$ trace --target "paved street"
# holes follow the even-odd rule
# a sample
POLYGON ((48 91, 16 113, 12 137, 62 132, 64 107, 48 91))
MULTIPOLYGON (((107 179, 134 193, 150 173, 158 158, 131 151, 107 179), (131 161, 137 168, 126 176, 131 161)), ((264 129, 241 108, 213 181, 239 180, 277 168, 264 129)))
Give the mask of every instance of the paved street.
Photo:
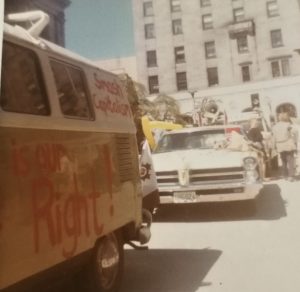
POLYGON ((127 249, 125 253, 126 259, 125 273, 121 292, 193 292, 197 291, 224 292, 296 292, 300 291, 300 231, 300 182, 289 182, 281 180, 266 183, 265 187, 256 201, 256 211, 248 204, 212 204, 193 206, 176 206, 160 209, 155 218, 152 230, 153 236, 149 245, 149 251, 136 251, 127 249))

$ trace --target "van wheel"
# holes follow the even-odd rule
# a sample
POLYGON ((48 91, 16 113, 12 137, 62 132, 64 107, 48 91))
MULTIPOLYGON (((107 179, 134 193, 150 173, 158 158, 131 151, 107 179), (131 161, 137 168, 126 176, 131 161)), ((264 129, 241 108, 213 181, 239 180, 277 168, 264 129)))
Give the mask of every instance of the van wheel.
POLYGON ((124 255, 123 244, 121 236, 115 233, 112 233, 105 236, 98 241, 94 249, 92 261, 91 282, 91 291, 104 292, 113 292, 117 291, 120 285, 121 280, 123 272, 124 264, 124 255))

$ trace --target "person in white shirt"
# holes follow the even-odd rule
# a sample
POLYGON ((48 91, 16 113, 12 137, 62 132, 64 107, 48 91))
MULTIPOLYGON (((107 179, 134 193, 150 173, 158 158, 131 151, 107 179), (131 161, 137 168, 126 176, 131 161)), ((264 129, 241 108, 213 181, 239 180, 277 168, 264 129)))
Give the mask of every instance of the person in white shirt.
POLYGON ((290 181, 293 181, 295 178, 295 152, 297 149, 297 140, 298 134, 296 129, 292 125, 288 113, 280 113, 278 117, 278 122, 274 125, 273 130, 274 137, 276 148, 281 157, 282 163, 283 176, 290 181))

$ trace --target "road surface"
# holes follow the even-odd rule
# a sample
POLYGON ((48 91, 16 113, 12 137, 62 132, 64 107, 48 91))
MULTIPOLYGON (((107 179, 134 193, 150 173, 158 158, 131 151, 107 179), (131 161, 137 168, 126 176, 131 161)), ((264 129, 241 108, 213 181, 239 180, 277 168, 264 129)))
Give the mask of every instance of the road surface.
POLYGON ((160 209, 155 218, 152 230, 153 235, 147 251, 125 250, 125 272, 121 292, 220 292, 300 292, 300 182, 289 182, 282 180, 267 182, 256 202, 256 212, 250 204, 228 204, 180 205, 160 209))

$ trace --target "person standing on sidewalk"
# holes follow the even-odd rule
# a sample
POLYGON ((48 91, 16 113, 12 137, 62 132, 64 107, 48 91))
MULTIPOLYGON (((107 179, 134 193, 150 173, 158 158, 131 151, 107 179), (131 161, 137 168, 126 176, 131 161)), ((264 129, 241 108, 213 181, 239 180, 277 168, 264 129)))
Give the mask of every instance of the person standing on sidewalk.
POLYGON ((297 149, 297 136, 298 134, 296 129, 292 127, 288 113, 280 113, 278 117, 278 121, 273 127, 273 132, 276 148, 280 156, 282 162, 283 176, 290 181, 293 181, 295 178, 295 152, 297 149))
POLYGON ((267 169, 267 157, 264 145, 262 132, 259 126, 259 120, 257 119, 253 119, 251 120, 250 121, 250 128, 247 133, 247 136, 251 143, 251 145, 262 157, 261 164, 260 162, 261 166, 262 175, 265 181, 268 172, 267 169))
POLYGON ((248 139, 252 142, 254 147, 263 152, 265 156, 267 156, 266 155, 263 142, 263 136, 261 130, 259 126, 259 121, 256 119, 252 119, 250 122, 250 128, 247 133, 247 135, 248 139))

